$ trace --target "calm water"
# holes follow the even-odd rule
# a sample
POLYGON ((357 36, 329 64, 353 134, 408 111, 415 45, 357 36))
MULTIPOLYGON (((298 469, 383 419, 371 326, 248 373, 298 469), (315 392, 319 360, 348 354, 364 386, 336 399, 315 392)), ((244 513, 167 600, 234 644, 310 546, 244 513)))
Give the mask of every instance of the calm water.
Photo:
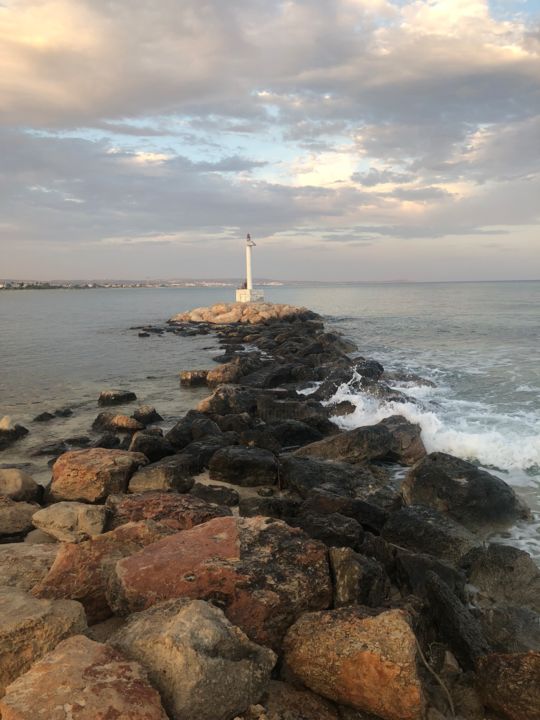
MULTIPOLYGON (((520 489, 533 507, 540 508, 540 282, 506 283, 365 284, 356 286, 284 287, 265 289, 268 300, 309 306, 357 342, 362 354, 379 359, 387 368, 407 368, 437 382, 436 389, 414 384, 402 387, 416 402, 397 406, 382 405, 364 396, 352 396, 357 411, 346 419, 347 426, 371 423, 397 411, 421 424, 427 449, 447 451, 489 467, 520 489)), ((31 435, 12 450, 0 454, 0 463, 20 462, 41 443, 87 431, 96 412, 96 399, 100 390, 109 387, 133 388, 141 401, 154 404, 170 423, 207 392, 180 389, 177 372, 192 367, 210 367, 217 345, 209 337, 179 338, 167 335, 142 339, 129 326, 162 322, 176 312, 229 299, 233 292, 229 289, 146 289, 0 292, 0 416, 6 414, 31 428, 31 435), (74 417, 39 426, 30 420, 40 412, 66 406, 74 407, 74 417)), ((539 521, 514 529, 510 538, 540 556, 539 521)), ((48 474, 43 462, 35 461, 35 473, 45 478, 48 474)), ((350 390, 344 386, 339 394, 350 397, 350 390)))

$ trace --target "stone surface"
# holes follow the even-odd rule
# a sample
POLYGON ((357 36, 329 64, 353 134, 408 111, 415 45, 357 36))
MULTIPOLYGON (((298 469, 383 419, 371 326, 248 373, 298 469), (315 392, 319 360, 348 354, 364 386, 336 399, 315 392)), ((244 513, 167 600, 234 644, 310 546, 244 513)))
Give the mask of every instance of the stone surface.
POLYGON ((231 446, 217 450, 210 460, 209 466, 210 478, 214 480, 222 481, 245 487, 252 487, 262 485, 275 485, 278 478, 278 463, 274 454, 270 451, 258 448, 248 448, 240 446, 231 446))
POLYGON ((24 539, 24 543, 34 544, 51 543, 56 543, 58 542, 55 538, 39 529, 35 528, 37 529, 32 530, 26 535, 24 539))
POLYGON ((149 683, 146 674, 138 663, 129 661, 110 646, 95 642, 82 635, 76 635, 62 642, 24 675, 9 686, 6 695, 0 703, 0 710, 3 720, 168 720, 158 693, 149 683))
POLYGON ((28 434, 28 429, 19 424, 13 424, 9 416, 5 416, 0 419, 0 452, 10 446, 15 442, 28 434))
POLYGON ((201 307, 173 316, 168 322, 172 324, 179 323, 201 323, 222 324, 239 323, 256 324, 271 321, 307 319, 317 319, 319 316, 303 307, 296 307, 284 304, 263 303, 221 303, 208 307, 201 307))
POLYGON ((203 601, 182 599, 168 601, 131 616, 123 627, 108 641, 129 657, 139 662, 147 671, 152 684, 159 690, 165 707, 171 718, 196 718, 200 720, 213 720, 231 718, 257 701, 267 686, 276 658, 273 652, 250 641, 242 631, 230 623, 221 610, 203 601))
POLYGON ((372 607, 381 607, 390 594, 390 581, 382 565, 375 560, 355 552, 349 548, 333 548, 329 552, 330 564, 332 572, 334 592, 334 608, 357 604, 372 607))
POLYGON ((511 654, 492 654, 479 660, 477 668, 477 684, 481 695, 486 705, 510 720, 540 720, 540 652, 535 652, 511 654))
POLYGON ((51 544, 42 544, 13 543, 0 545, 0 586, 8 586, 17 587, 27 592, 47 574, 55 559, 60 547, 57 543, 51 544))
POLYGON ((289 524, 299 527, 306 532, 307 535, 324 543, 330 547, 350 547, 356 549, 361 545, 363 538, 363 531, 362 527, 356 520, 337 513, 330 513, 323 515, 310 512, 299 513, 295 518, 290 520, 289 524))
POLYGON ((130 391, 116 390, 105 390, 100 393, 98 400, 98 406, 107 406, 127 403, 137 400, 135 393, 130 391))
POLYGON ((254 413, 257 408, 257 401, 258 393, 252 389, 234 385, 221 385, 214 391, 212 395, 200 401, 197 406, 197 411, 204 413, 220 415, 225 415, 237 413, 254 413))
POLYGON ((180 384, 183 386, 202 386, 206 384, 206 378, 209 370, 188 370, 180 372, 180 384))
POLYGON ((53 504, 34 513, 32 520, 35 527, 44 531, 61 542, 79 542, 103 533, 106 515, 104 507, 75 502, 64 501, 53 504))
POLYGON ((372 713, 385 720, 421 720, 423 705, 422 689, 416 666, 416 640, 403 610, 390 610, 376 613, 360 606, 323 612, 305 614, 290 628, 284 641, 285 660, 288 669, 308 687, 319 695, 359 710, 372 713))
POLYGON ((502 653, 517 653, 532 650, 540 652, 540 615, 529 608, 502 605, 488 608, 476 609, 475 614, 479 620, 486 639, 495 652, 502 653))
POLYGON ((352 463, 363 463, 375 460, 389 460, 407 465, 412 465, 425 455, 425 449, 420 437, 420 426, 410 423, 404 418, 400 416, 392 416, 383 420, 376 425, 361 427, 334 435, 317 442, 305 446, 294 452, 296 456, 318 457, 324 459, 352 463))
POLYGON ((5 693, 5 687, 27 670, 33 663, 55 647, 57 643, 70 635, 84 631, 86 624, 83 608, 79 603, 67 600, 37 600, 18 588, 0 587, 0 697, 5 693))
POLYGON ((112 614, 106 598, 106 588, 117 561, 164 537, 171 530, 150 520, 134 523, 129 523, 114 530, 78 544, 66 544, 62 545, 52 566, 47 574, 32 590, 33 596, 41 598, 67 598, 77 600, 84 606, 89 623, 104 620, 112 614))
POLYGON ((51 498, 56 501, 63 500, 70 500, 88 502, 103 502, 109 494, 124 492, 127 488, 129 479, 138 468, 148 463, 147 459, 144 455, 137 453, 132 453, 122 450, 109 450, 101 448, 94 448, 85 450, 70 451, 60 456, 53 466, 53 475, 50 490, 51 498))
POLYGON ((360 497, 367 497, 379 487, 380 483, 370 470, 362 466, 356 466, 346 463, 331 462, 314 458, 300 457, 283 455, 280 459, 280 479, 283 487, 295 492, 304 498, 310 497, 314 491, 326 492, 330 494, 349 498, 360 497))
POLYGON ((168 456, 173 455, 176 451, 168 441, 161 436, 156 434, 150 430, 136 432, 133 436, 131 442, 128 448, 129 452, 136 452, 144 454, 150 462, 156 462, 168 456))
POLYGON ((150 424, 159 422, 163 420, 163 418, 157 411, 154 406, 146 405, 142 405, 136 409, 133 413, 133 418, 139 422, 146 426, 150 424))
POLYGON ((507 526, 519 519, 528 517, 530 513, 511 487, 501 479, 468 462, 444 453, 436 452, 425 457, 410 471, 402 486, 402 492, 407 505, 428 505, 448 515, 473 531, 489 530, 494 528, 507 526))
POLYGON ((199 483, 195 483, 191 489, 190 494, 211 503, 233 507, 238 505, 240 500, 239 494, 235 489, 220 485, 199 483))
POLYGON ((286 630, 302 612, 328 607, 332 599, 326 547, 320 543, 309 539, 299 530, 288 527, 285 523, 262 517, 248 518, 225 517, 218 518, 160 541, 140 552, 119 562, 109 590, 110 605, 121 615, 144 609, 162 600, 183 597, 212 600, 218 602, 231 622, 237 625, 255 642, 277 649, 286 630))
POLYGON ((229 509, 210 504, 199 498, 185 494, 156 492, 147 493, 109 496, 106 503, 108 518, 107 529, 111 530, 127 523, 145 520, 152 520, 166 526, 175 532, 188 529, 217 517, 232 515, 229 509))
POLYGON ((134 418, 124 414, 117 414, 110 412, 101 412, 95 419, 92 425, 93 429, 98 431, 127 432, 135 432, 144 429, 144 425, 134 418))
POLYGON ((16 501, 39 501, 42 495, 43 488, 34 481, 31 475, 20 469, 15 468, 0 469, 0 496, 5 496, 16 501))
POLYGON ((171 456, 150 464, 137 470, 129 481, 129 492, 136 493, 155 491, 176 491, 181 493, 189 492, 194 482, 193 477, 197 469, 191 456, 179 454, 171 456))
POLYGON ((21 501, 17 502, 5 496, 0 496, 0 537, 6 537, 6 538, 24 535, 32 529, 32 516, 39 507, 39 505, 21 501))
MULTIPOLYGON (((306 689, 298 689, 285 682, 272 680, 261 699, 260 704, 264 709, 263 717, 267 720, 340 720, 341 717, 336 707, 330 702, 306 689)), ((246 715, 246 720, 251 716, 246 715)))

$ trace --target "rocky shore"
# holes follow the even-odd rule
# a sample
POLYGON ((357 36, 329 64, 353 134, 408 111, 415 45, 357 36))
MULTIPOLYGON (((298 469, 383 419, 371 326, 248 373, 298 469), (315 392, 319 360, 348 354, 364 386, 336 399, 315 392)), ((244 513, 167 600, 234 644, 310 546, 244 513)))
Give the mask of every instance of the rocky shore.
MULTIPOLYGON (((186 387, 208 386, 209 395, 164 433, 158 407, 134 406, 136 393, 105 390, 97 400, 98 413, 82 449, 67 442, 57 446, 50 485, 43 489, 22 468, 0 468, 0 715, 3 720, 396 720, 540 720, 540 571, 525 551, 488 541, 493 534, 530 514, 507 483, 472 464, 442 453, 426 453, 419 428, 397 414, 371 426, 341 432, 333 420, 352 411, 352 406, 332 400, 345 382, 381 399, 401 399, 382 366, 342 336, 326 328, 321 318, 305 308, 266 304, 231 304, 197 309, 170 319, 168 329, 182 337, 212 333, 223 347, 213 370, 183 368, 179 381, 186 387)), ((5 421, 0 424, 0 449, 18 441, 25 429, 5 421)))

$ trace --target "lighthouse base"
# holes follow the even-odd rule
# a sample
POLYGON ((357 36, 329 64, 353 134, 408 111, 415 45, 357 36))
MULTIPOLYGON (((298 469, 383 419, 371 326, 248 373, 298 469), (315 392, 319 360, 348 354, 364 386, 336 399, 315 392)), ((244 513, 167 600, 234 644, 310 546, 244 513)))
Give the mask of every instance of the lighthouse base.
POLYGON ((264 295, 263 291, 251 289, 246 289, 240 288, 236 290, 236 302, 246 303, 255 302, 260 302, 264 301, 264 295))

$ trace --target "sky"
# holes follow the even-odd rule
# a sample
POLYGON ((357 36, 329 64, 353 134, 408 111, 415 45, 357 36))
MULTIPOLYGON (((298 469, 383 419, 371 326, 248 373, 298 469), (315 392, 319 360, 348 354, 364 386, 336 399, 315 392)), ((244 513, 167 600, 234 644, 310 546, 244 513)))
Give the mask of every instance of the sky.
POLYGON ((540 279, 540 0, 136 0, 0 0, 0 278, 65 279, 223 278, 243 275, 243 239, 249 231, 257 244, 254 253, 254 277, 326 281, 540 279))

